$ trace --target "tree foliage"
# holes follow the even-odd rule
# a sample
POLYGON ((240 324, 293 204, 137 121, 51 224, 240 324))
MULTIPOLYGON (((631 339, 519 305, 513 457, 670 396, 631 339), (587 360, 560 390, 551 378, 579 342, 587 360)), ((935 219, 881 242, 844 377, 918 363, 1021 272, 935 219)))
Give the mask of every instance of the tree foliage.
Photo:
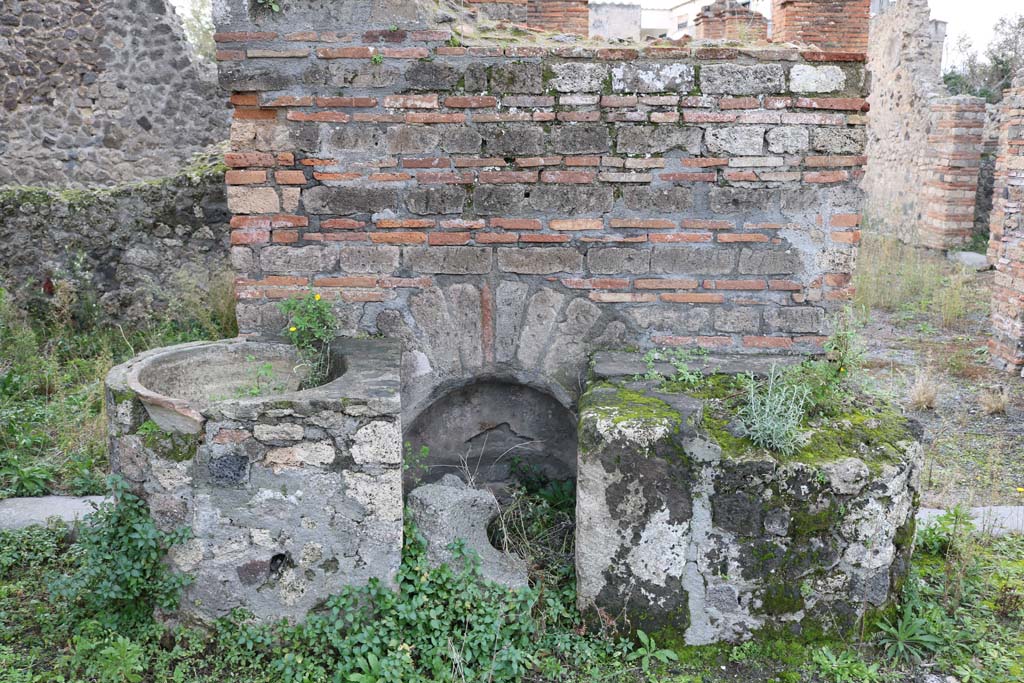
POLYGON ((991 42, 980 55, 967 36, 962 36, 957 43, 956 50, 960 57, 959 62, 943 75, 945 84, 953 94, 967 94, 982 97, 991 103, 999 102, 1005 89, 1010 87, 1015 74, 1024 67, 1024 14, 999 18, 994 28, 994 34, 991 42))

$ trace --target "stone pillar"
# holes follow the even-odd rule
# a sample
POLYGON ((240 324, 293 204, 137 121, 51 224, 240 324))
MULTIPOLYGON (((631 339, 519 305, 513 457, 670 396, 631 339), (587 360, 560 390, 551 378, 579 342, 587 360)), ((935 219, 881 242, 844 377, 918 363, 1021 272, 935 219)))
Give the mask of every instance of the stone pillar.
POLYGON ((930 126, 922 192, 923 208, 920 229, 920 238, 922 246, 938 249, 956 249, 968 242, 973 231, 975 202, 981 158, 986 113, 984 99, 968 96, 954 96, 934 100, 929 107, 930 126))
POLYGON ((857 53, 867 53, 870 0, 773 0, 773 29, 772 42, 788 42, 812 45, 824 50, 838 50, 857 53))
POLYGON ((1019 372, 1024 365, 1024 212, 1022 208, 1024 204, 1024 70, 1021 70, 1003 99, 998 152, 996 164, 988 257, 997 269, 993 286, 992 311, 993 336, 989 343, 990 352, 997 366, 1014 373, 1019 372))

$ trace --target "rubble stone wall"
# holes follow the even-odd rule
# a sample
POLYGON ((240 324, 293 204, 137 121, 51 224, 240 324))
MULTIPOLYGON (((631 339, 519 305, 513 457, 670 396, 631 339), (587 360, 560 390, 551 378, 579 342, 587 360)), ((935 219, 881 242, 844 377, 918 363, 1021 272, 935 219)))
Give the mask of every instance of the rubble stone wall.
MULTIPOLYGON (((874 416, 862 424, 885 422, 884 430, 862 432, 847 419, 818 429, 834 430, 827 441, 847 444, 836 452, 815 449, 809 457, 781 456, 746 445, 730 433, 714 434, 705 416, 714 400, 665 391, 654 382, 636 381, 632 373, 644 371, 638 353, 598 353, 594 360, 595 380, 580 400, 576 561, 579 607, 595 621, 622 617, 632 628, 679 635, 688 645, 743 641, 762 628, 808 634, 850 632, 863 617, 893 605, 909 569, 922 458, 912 426, 895 412, 874 416)), ((733 366, 726 373, 768 371, 764 358, 751 360, 710 359, 709 363, 733 366)))
POLYGON ((166 317, 166 308, 177 303, 202 299, 212 287, 224 287, 225 276, 230 277, 229 247, 230 230, 222 168, 218 165, 195 166, 155 182, 139 183, 107 189, 60 191, 36 187, 19 187, 0 190, 0 286, 14 293, 21 305, 31 308, 44 301, 49 306, 63 287, 71 287, 79 301, 94 299, 98 307, 91 313, 102 319, 137 325, 152 323, 153 316, 166 317))
POLYGON ((1001 105, 999 142, 996 162, 988 257, 996 269, 992 302, 993 337, 990 341, 990 351, 997 365, 1011 372, 1019 373, 1024 366, 1024 72, 1019 72, 1012 87, 1005 92, 1001 105))
POLYGON ((414 414, 441 388, 486 375, 536 385, 568 404, 577 393, 589 350, 605 346, 676 344, 749 351, 819 351, 827 330, 827 311, 846 297, 859 237, 864 136, 864 69, 857 57, 788 48, 582 47, 536 44, 450 44, 450 28, 409 3, 293 1, 281 17, 250 17, 242 0, 222 0, 217 9, 220 77, 235 106, 227 179, 242 332, 279 331, 283 323, 275 303, 312 287, 334 302, 346 334, 383 334, 405 342, 404 405, 414 414), (359 31, 322 30, 326 26, 360 26, 359 31))
POLYGON ((226 138, 229 113, 217 88, 213 67, 195 59, 172 10, 165 0, 6 0, 0 12, 0 157, 0 185, 102 185, 164 177, 190 159, 194 153, 226 138))
POLYGON ((867 152, 868 161, 863 186, 866 196, 865 215, 869 223, 882 234, 894 236, 905 242, 940 249, 960 248, 969 241, 973 232, 975 205, 982 154, 985 105, 982 99, 968 96, 950 97, 941 80, 941 60, 946 24, 931 20, 927 0, 896 0, 872 19, 868 60, 871 83, 867 152))

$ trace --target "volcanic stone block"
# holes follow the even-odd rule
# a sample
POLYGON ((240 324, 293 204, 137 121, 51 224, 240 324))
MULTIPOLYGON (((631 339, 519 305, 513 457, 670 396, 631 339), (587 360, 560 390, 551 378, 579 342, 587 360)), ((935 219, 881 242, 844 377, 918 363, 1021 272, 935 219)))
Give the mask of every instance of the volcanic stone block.
POLYGON ((694 515, 692 492, 696 470, 684 447, 700 417, 700 401, 684 400, 677 408, 655 396, 613 385, 599 384, 590 388, 580 400, 579 455, 577 466, 577 537, 576 554, 578 603, 584 613, 593 616, 595 609, 613 617, 626 612, 632 627, 652 631, 669 630, 682 633, 690 626, 689 578, 697 575, 688 554, 694 515))
POLYGON ((790 69, 790 88, 793 92, 810 93, 823 93, 841 90, 846 86, 846 76, 842 69, 834 65, 814 66, 802 64, 797 64, 790 69))
POLYGON ((614 66, 612 73, 612 89, 616 92, 652 93, 661 92, 687 93, 693 88, 694 78, 694 69, 692 65, 676 62, 662 63, 640 62, 628 62, 614 66))
POLYGON ((455 558, 451 545, 461 539, 466 550, 480 558, 480 573, 485 579, 513 588, 525 588, 527 584, 527 566, 525 560, 515 555, 501 552, 489 542, 487 527, 499 514, 499 506, 492 492, 470 487, 454 474, 447 474, 436 483, 421 486, 408 493, 408 507, 418 531, 425 537, 427 544, 427 559, 433 565, 452 564, 455 558))
POLYGON ((504 94, 538 94, 544 92, 543 73, 543 65, 539 63, 523 62, 507 62, 494 64, 490 70, 490 87, 492 91, 504 94))
POLYGON ((700 74, 700 83, 702 92, 710 94, 748 95, 780 93, 785 92, 785 75, 782 66, 778 64, 741 65, 737 64, 710 64, 702 67, 700 74))
POLYGON ((762 377, 777 358, 726 355, 695 360, 690 366, 713 376, 698 389, 703 398, 666 392, 655 383, 633 379, 645 367, 639 353, 602 353, 592 364, 593 383, 580 399, 577 511, 577 570, 579 605, 585 614, 624 618, 633 628, 657 629, 690 644, 743 640, 763 628, 848 633, 867 614, 891 605, 908 570, 921 465, 921 448, 912 425, 893 407, 879 404, 807 426, 807 441, 797 454, 785 457, 756 447, 742 436, 744 427, 726 407, 736 388, 727 375, 748 371, 762 377))
POLYGON ((573 93, 584 92, 601 92, 608 75, 608 65, 597 63, 589 63, 568 62, 550 66, 554 77, 549 81, 549 85, 559 92, 573 93))

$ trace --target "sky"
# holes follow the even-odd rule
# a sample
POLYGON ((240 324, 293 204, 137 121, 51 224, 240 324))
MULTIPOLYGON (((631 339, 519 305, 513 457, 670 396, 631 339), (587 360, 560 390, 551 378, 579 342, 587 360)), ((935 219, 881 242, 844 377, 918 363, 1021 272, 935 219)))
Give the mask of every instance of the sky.
POLYGON ((1000 17, 1024 14, 1024 0, 929 0, 933 19, 947 21, 946 62, 956 58, 955 47, 961 35, 967 35, 971 40, 975 49, 980 53, 992 38, 994 26, 1000 17))

